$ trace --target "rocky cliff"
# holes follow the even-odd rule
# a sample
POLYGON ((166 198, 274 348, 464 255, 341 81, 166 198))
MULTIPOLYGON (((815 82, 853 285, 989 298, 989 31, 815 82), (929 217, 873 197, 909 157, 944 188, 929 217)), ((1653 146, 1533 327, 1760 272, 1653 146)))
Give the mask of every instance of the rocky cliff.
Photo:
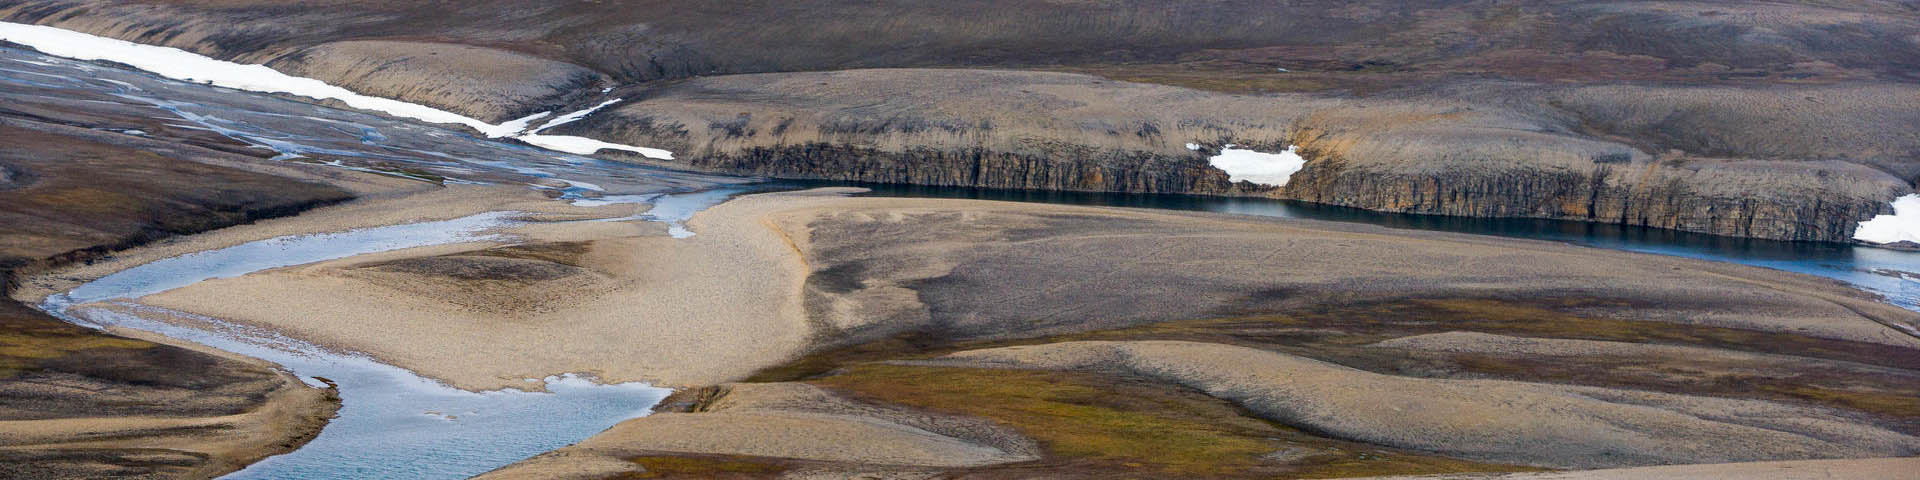
POLYGON ((1857 221, 1886 212, 1891 198, 1909 192, 1920 136, 1883 125, 1920 123, 1920 89, 1903 85, 1735 89, 1570 87, 1494 81, 1364 98, 1304 94, 1228 95, 1067 74, 1004 71, 888 69, 708 77, 619 92, 634 100, 561 130, 675 150, 681 166, 772 177, 1035 189, 1268 196, 1385 211, 1487 217, 1526 217, 1580 220, 1779 240, 1848 241, 1857 221), (1227 144, 1272 152, 1297 144, 1309 162, 1284 188, 1231 182, 1207 160, 1227 144))

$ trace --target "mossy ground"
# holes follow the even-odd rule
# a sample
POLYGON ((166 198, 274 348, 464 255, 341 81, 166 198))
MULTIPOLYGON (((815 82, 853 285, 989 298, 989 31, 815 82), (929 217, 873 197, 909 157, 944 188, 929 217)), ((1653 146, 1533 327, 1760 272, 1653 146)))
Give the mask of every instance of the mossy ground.
POLYGON ((1782 362, 1646 356, 1596 355, 1543 357, 1498 354, 1417 352, 1367 347, 1375 342, 1405 336, 1456 331, 1468 331, 1522 337, 1574 339, 1702 347, 1754 353, 1835 360, 1910 370, 1920 367, 1920 360, 1896 347, 1740 329, 1609 318, 1580 312, 1633 308, 1628 304, 1592 299, 1566 299, 1519 301, 1484 299, 1422 299, 1323 307, 1285 314, 1172 322, 1127 329, 1070 335, 1056 340, 1170 339, 1236 344, 1285 352, 1383 373, 1424 377, 1489 378, 1626 388, 1684 394, 1773 400, 1852 410, 1885 417, 1889 428, 1920 434, 1920 386, 1909 377, 1885 377, 1782 362))
POLYGON ((1133 378, 1087 373, 866 364, 809 382, 868 400, 985 418, 1013 428, 1041 443, 1050 458, 1039 465, 1016 465, 1005 467, 1029 472, 1053 466, 1070 466, 1077 471, 1109 471, 1113 477, 1155 478, 1168 476, 1325 478, 1374 475, 1526 470, 1520 467, 1463 461, 1319 437, 1251 416, 1234 405, 1190 389, 1133 378))
POLYGON ((755 375, 750 381, 806 381, 867 400, 992 419, 1042 442, 1048 457, 1040 462, 969 470, 968 475, 1015 472, 1100 472, 1109 476, 1167 477, 1172 476, 1323 478, 1378 475, 1512 470, 1520 467, 1471 462, 1321 437, 1250 416, 1234 405, 1182 387, 1116 375, 901 365, 882 362, 930 358, 961 350, 1079 340, 1182 340, 1234 344, 1305 356, 1382 373, 1441 378, 1492 378, 1629 388, 1698 395, 1766 399, 1850 410, 1881 417, 1891 429, 1920 432, 1920 386, 1899 378, 1875 378, 1803 367, 1788 371, 1749 360, 1637 357, 1594 355, 1546 358, 1494 354, 1419 352, 1369 346, 1391 338, 1458 330, 1524 337, 1559 338, 1690 346, 1836 360, 1912 370, 1917 362, 1881 346, 1776 333, 1605 317, 1636 308, 1625 302, 1585 298, 1516 300, 1455 298, 1406 300, 1328 305, 1277 314, 1167 322, 1130 328, 1007 341, 944 341, 936 334, 914 333, 814 354, 755 375))
POLYGON ((615 478, 626 479, 691 478, 748 478, 770 476, 786 471, 788 467, 780 464, 746 457, 718 456, 642 456, 626 459, 643 467, 646 471, 622 475, 615 478))
POLYGON ((143 349, 155 347, 153 343, 126 338, 94 334, 84 331, 69 332, 59 331, 29 331, 12 330, 0 331, 0 379, 10 378, 18 374, 24 369, 33 368, 37 360, 57 358, 73 353, 97 349, 143 349))

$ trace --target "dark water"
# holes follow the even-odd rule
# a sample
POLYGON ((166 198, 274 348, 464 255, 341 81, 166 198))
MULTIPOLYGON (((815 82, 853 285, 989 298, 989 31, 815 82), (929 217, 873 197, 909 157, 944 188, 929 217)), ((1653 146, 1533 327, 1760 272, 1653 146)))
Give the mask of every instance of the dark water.
POLYGON ((871 196, 976 199, 1061 204, 1163 209, 1363 223, 1393 228, 1440 231, 1566 242, 1585 246, 1746 264, 1837 279, 1886 295, 1890 303, 1920 311, 1920 278, 1909 279, 1899 272, 1920 272, 1920 253, 1830 243, 1777 241, 1736 238, 1642 227, 1545 219, 1499 219, 1388 213, 1286 200, 1172 195, 1072 192, 821 182, 808 182, 804 184, 856 186, 872 189, 871 196))

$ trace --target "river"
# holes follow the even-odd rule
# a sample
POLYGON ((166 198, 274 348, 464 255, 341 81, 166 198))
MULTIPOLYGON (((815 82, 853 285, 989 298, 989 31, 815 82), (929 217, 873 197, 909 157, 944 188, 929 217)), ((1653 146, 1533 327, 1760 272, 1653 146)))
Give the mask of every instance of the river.
MULTIPOLYGON (((446 221, 272 239, 179 257, 124 270, 48 299, 43 308, 72 322, 140 329, 271 361, 312 383, 324 377, 338 385, 344 403, 339 417, 307 446, 233 474, 235 478, 463 478, 577 441, 625 419, 645 414, 667 391, 642 384, 603 385, 574 375, 543 378, 547 391, 464 392, 352 352, 334 352, 296 339, 211 319, 127 303, 131 299, 207 279, 397 248, 480 239, 511 219, 499 213, 446 221), (142 310, 180 320, 162 323, 127 313, 142 310)), ((570 155, 428 125, 264 95, 175 81, 136 71, 51 57, 20 49, 0 48, 0 102, 27 111, 51 112, 88 119, 95 128, 172 141, 205 143, 209 135, 232 139, 277 160, 311 162, 376 173, 470 183, 521 184, 554 191, 561 201, 652 203, 656 209, 637 219, 669 223, 675 236, 693 235, 681 223, 699 210, 746 190, 815 185, 676 171, 570 155)), ((960 198, 1188 210, 1339 221, 1568 242, 1588 246, 1740 263, 1839 279, 1882 294, 1895 304, 1920 310, 1920 284, 1900 272, 1920 272, 1920 254, 1854 246, 1742 240, 1635 227, 1545 220, 1499 220, 1390 214, 1267 199, 1045 192, 868 185, 880 196, 960 198)))

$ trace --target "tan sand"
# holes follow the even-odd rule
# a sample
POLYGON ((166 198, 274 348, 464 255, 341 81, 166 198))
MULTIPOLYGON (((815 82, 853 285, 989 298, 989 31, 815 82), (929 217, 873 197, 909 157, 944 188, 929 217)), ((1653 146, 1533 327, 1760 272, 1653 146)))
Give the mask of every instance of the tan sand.
MULTIPOLYGON (((1607 313, 1651 320, 1743 328, 1910 347, 1918 343, 1878 322, 1912 322, 1915 316, 1828 281, 1746 267, 1526 241, 1329 223, 1120 209, 952 200, 839 197, 836 191, 757 194, 718 205, 689 221, 694 238, 669 239, 658 224, 643 222, 548 222, 516 228, 516 246, 480 242, 388 252, 211 281, 141 299, 149 304, 268 327, 333 348, 369 353, 390 363, 469 389, 534 386, 524 380, 565 372, 589 373, 604 381, 650 381, 673 386, 712 385, 736 380, 824 346, 921 328, 963 339, 1032 336, 1370 298, 1561 294, 1635 302, 1607 313)), ((1381 375, 1243 347, 1143 344, 1117 365, 1208 391, 1280 420, 1363 441, 1489 460, 1577 467, 1908 454, 1920 450, 1917 440, 1823 410, 1762 402, 1512 382, 1419 379, 1381 375)), ((585 443, 605 450, 588 456, 574 449, 528 461, 544 473, 628 468, 605 458, 637 452, 720 453, 834 462, 963 466, 1003 461, 1016 451, 880 415, 764 406, 695 414, 667 414, 626 422, 585 443), (860 439, 837 447, 808 438, 860 439)), ((322 210, 308 220, 243 227, 128 255, 139 259, 278 235, 514 208, 558 220, 632 213, 583 208, 490 189, 450 190, 395 201, 396 205, 431 200, 432 208, 385 209, 377 202, 322 210)))
POLYGON ((1267 313, 1313 306, 1411 298, 1588 299, 1611 304, 1586 313, 1598 316, 1765 331, 1920 349, 1920 340, 1886 325, 1920 325, 1920 315, 1889 305, 1832 280, 1739 265, 1505 238, 1385 228, 1359 224, 1162 211, 948 200, 860 198, 786 213, 792 223, 810 225, 806 249, 814 272, 807 298, 810 316, 829 333, 851 344, 901 332, 930 329, 956 338, 1008 338, 1131 326, 1166 321, 1267 313))
POLYGON ((657 413, 643 422, 626 422, 582 442, 484 475, 480 478, 582 478, 638 470, 635 464, 618 460, 649 454, 674 453, 719 454, 869 465, 960 468, 1034 460, 1039 458, 1038 444, 988 420, 855 402, 810 385, 795 383, 723 385, 724 393, 696 413, 657 413))
MULTIPOLYGON (((475 263, 474 250, 494 245, 454 245, 370 255, 202 283, 144 299, 159 306, 275 328, 323 345, 363 352, 463 388, 524 387, 526 379, 566 372, 590 373, 605 381, 650 381, 679 387, 733 381, 822 345, 937 325, 960 337, 1030 336, 1218 315, 1225 309, 1272 308, 1309 298, 1318 290, 1353 295, 1458 295, 1474 293, 1572 292, 1603 298, 1645 298, 1649 303, 1625 312, 1650 319, 1776 331, 1903 346, 1920 343, 1875 321, 1913 321, 1914 315, 1821 280, 1743 267, 1534 242, 1324 223, 1118 209, 954 200, 840 197, 832 194, 791 192, 747 196, 703 212, 691 220, 692 239, 667 239, 653 223, 549 223, 518 229, 527 243, 586 242, 569 275, 535 281, 473 280, 388 268, 385 263, 434 256, 442 263, 475 263), (1269 298, 1260 292, 1298 289, 1299 295, 1269 298), (1712 299, 1711 305, 1680 304, 1680 299, 1712 299), (841 269, 858 273, 853 279, 830 278, 841 269)), ((436 208, 387 210, 349 205, 317 212, 308 226, 266 224, 184 244, 217 245, 284 232, 452 216, 490 208, 542 211, 554 216, 607 214, 492 190, 450 191, 410 201, 432 203, 436 208)))
POLYGON ((1179 341, 1134 341, 1126 342, 1072 342, 959 352, 934 363, 1053 369, 1119 370, 1188 386, 1243 405, 1264 417, 1342 438, 1470 458, 1560 468, 1590 468, 1679 463, 1715 463, 1766 460, 1902 456, 1920 453, 1920 439, 1872 426, 1838 412, 1766 402, 1509 381, 1431 379, 1383 375, 1281 353, 1228 345, 1179 341))
POLYGON ((482 389, 531 386, 526 380, 564 372, 587 373, 607 382, 647 381, 670 385, 708 385, 735 379, 793 357, 804 349, 810 331, 800 311, 799 290, 807 268, 796 250, 766 215, 794 203, 833 198, 803 193, 750 197, 718 206, 689 222, 697 236, 674 240, 651 222, 594 222, 542 224, 518 230, 532 243, 591 240, 576 264, 584 271, 558 279, 504 284, 367 268, 384 262, 471 250, 482 245, 445 246, 384 253, 205 282, 142 299, 154 305, 279 329, 322 345, 362 352, 461 388, 482 389))

